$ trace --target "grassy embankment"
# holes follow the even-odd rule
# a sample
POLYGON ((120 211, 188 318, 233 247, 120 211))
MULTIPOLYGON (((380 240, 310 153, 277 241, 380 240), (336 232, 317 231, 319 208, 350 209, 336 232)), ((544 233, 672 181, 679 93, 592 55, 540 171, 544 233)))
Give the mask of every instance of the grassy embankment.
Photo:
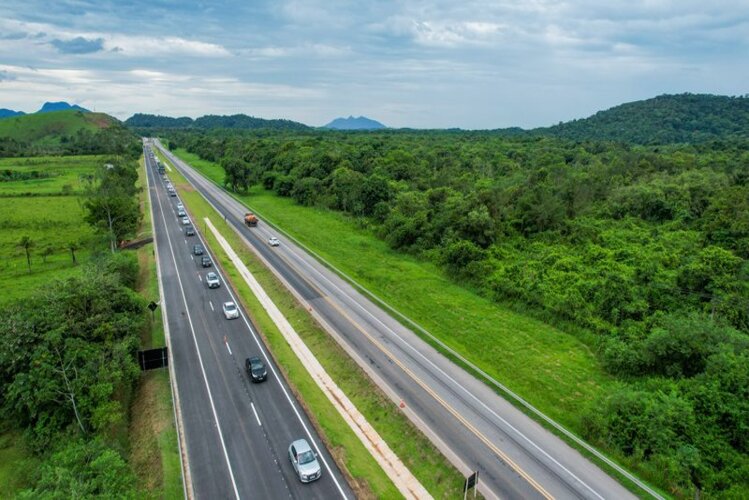
MULTIPOLYGON (((462 477, 432 445, 371 382, 355 363, 314 321, 275 277, 243 244, 237 235, 189 185, 176 171, 169 174, 196 223, 207 215, 226 238, 331 376, 398 456, 435 498, 455 498, 461 494, 462 477)), ((219 258, 221 265, 235 285, 247 308, 293 388, 303 402, 336 457, 356 480, 359 493, 380 498, 391 498, 399 495, 390 481, 298 362, 297 358, 255 297, 228 261, 211 235, 206 235, 209 244, 219 258)), ((203 225, 198 222, 195 226, 202 230, 203 225)))
MULTIPOLYGON (((574 433, 582 434, 582 416, 587 404, 613 388, 616 379, 605 373, 593 350, 592 338, 585 331, 567 332, 488 300, 471 290, 457 285, 434 264, 390 249, 387 244, 353 218, 327 209, 300 206, 291 199, 278 196, 255 185, 248 194, 236 196, 266 219, 277 225, 371 292, 416 322, 481 369, 574 433)), ((222 167, 179 148, 177 154, 215 182, 222 184, 224 173, 222 167)), ((608 452, 610 456, 626 467, 637 468, 634 460, 608 452)), ((622 481, 626 486, 633 487, 628 481, 622 481)))
MULTIPOLYGON (((130 440, 130 452, 129 461, 145 490, 156 497, 167 499, 179 499, 184 497, 181 472, 168 369, 160 369, 142 373, 131 402, 129 430, 130 440)), ((137 250, 140 272, 138 282, 139 293, 148 301, 159 302, 159 292, 153 243, 148 243, 137 250)), ((141 333, 141 348, 145 349, 166 346, 161 311, 159 307, 152 316, 152 320, 141 333)), ((139 196, 143 218, 137 239, 152 236, 151 215, 144 166, 141 160, 138 184, 142 190, 139 196)))
POLYGON ((63 136, 73 136, 80 130, 95 132, 108 125, 112 122, 112 118, 102 113, 87 113, 71 110, 26 115, 0 119, 0 137, 8 137, 23 142, 41 146, 59 145, 63 136))

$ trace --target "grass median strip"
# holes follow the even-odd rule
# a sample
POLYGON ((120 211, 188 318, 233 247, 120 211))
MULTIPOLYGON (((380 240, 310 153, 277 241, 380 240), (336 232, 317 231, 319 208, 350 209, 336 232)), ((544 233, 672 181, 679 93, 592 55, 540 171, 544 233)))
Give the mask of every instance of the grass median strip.
POLYGON ((205 223, 245 282, 262 305, 298 358, 300 365, 305 367, 308 373, 338 411, 345 421, 398 488, 402 495, 408 498, 431 498, 428 493, 376 432, 327 373, 284 316, 249 271, 234 250, 207 217, 205 223))
MULTIPOLYGON (((463 478, 431 443, 371 381, 341 347, 320 328, 309 314, 283 286, 267 268, 261 264, 235 233, 200 195, 175 170, 170 175, 195 221, 207 216, 238 252, 241 259, 273 300, 327 372, 414 475, 435 498, 456 498, 461 494, 463 478)), ((337 459, 354 479, 358 494, 386 498, 400 496, 396 488, 302 367, 297 366, 296 357, 277 328, 232 266, 227 266, 226 256, 218 252, 217 257, 248 307, 249 311, 295 391, 301 398, 337 459)), ((216 240, 208 233, 205 239, 212 248, 217 249, 216 240)))

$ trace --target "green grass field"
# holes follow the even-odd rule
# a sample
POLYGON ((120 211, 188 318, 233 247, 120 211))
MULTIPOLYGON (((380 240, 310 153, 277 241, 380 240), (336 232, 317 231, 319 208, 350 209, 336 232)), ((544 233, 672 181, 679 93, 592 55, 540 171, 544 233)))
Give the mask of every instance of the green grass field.
POLYGON ((0 172, 7 171, 25 173, 42 172, 49 177, 35 179, 0 182, 0 195, 5 197, 12 196, 68 195, 80 193, 85 190, 89 183, 88 179, 95 169, 106 161, 105 157, 92 155, 93 156, 49 156, 22 158, 0 158, 0 172))
POLYGON ((26 171, 31 170, 51 172, 50 178, 8 182, 0 182, 0 212, 3 216, 0 220, 0 271, 0 285, 6 292, 0 296, 0 305, 28 295, 35 288, 53 279, 68 277, 78 272, 78 267, 74 265, 69 245, 74 242, 80 247, 75 253, 79 262, 85 262, 91 253, 94 231, 84 220, 84 210, 80 194, 85 182, 83 178, 92 174, 104 160, 99 156, 71 156, 65 157, 14 158, 0 160, 0 170, 26 171), (24 250, 17 245, 23 236, 28 236, 32 241, 30 271, 24 250), (71 186, 69 195, 61 195, 65 185, 71 186))
MULTIPOLYGON (((342 348, 319 327, 307 312, 264 265, 245 247, 230 227, 213 210, 201 196, 186 185, 183 177, 175 171, 169 174, 195 221, 207 216, 226 238, 333 379, 416 477, 435 498, 456 498, 461 494, 462 477, 424 435, 420 433, 400 411, 370 380, 342 348)), ((333 453, 360 485, 359 493, 378 498, 391 498, 400 496, 391 482, 298 362, 294 353, 242 279, 220 250, 212 235, 208 234, 206 238, 235 287, 265 339, 278 363, 284 370, 292 386, 311 413, 333 453)), ((196 223, 198 230, 203 226, 196 223)))
POLYGON ((70 136, 83 129, 94 132, 111 123, 113 119, 102 113, 85 113, 78 111, 71 110, 25 115, 0 119, 0 137, 9 137, 21 142, 27 142, 42 145, 55 145, 60 143, 61 135, 70 136))

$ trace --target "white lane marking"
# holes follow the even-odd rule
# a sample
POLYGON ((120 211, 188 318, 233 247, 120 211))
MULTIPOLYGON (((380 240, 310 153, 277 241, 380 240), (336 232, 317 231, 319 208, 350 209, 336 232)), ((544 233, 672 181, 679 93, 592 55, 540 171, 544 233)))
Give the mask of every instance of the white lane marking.
POLYGON ((229 354, 233 356, 233 354, 231 350, 230 346, 228 342, 225 337, 225 344, 229 353, 229 354))
POLYGON ((187 240, 185 238, 184 240, 185 244, 187 244, 187 240))
POLYGON ((209 300, 209 305, 212 311, 215 311, 214 307, 211 300, 210 302, 209 300))
MULTIPOLYGON (((270 358, 264 345, 260 340, 255 330, 243 313, 241 317, 250 331, 253 339, 260 350, 283 393, 292 408, 306 435, 313 445, 325 467, 328 471, 336 486, 342 498, 349 499, 321 450, 320 445, 303 419, 297 407, 285 386, 283 380, 269 360, 270 358)), ((227 288, 233 301, 238 304, 236 298, 230 288, 227 288)), ((211 202, 205 199, 214 209, 218 213, 222 213, 211 202)), ((202 235, 198 234, 199 240, 206 246, 204 241, 202 235)), ((170 154, 167 156, 170 161, 174 161, 170 154)), ((176 167, 176 163, 172 164, 176 167)), ((188 178, 188 182, 192 182, 188 178)))
MULTIPOLYGON (((240 500, 238 489, 221 428, 207 376, 198 344, 185 293, 175 255, 169 231, 165 229, 172 259, 176 272, 176 274, 188 322, 196 351, 203 380, 209 397, 209 401, 219 437, 223 453, 229 472, 232 485, 236 499, 240 500)), ((164 228, 168 227, 164 210, 161 200, 157 197, 164 228)))
POLYGON ((202 283, 202 276, 199 274, 198 275, 199 279, 202 283))
POLYGON ((253 402, 251 402, 251 406, 257 422, 259 426, 262 426, 259 416, 256 410, 253 402))
POLYGON ((191 258, 194 262, 194 257, 195 256, 191 255, 191 258))

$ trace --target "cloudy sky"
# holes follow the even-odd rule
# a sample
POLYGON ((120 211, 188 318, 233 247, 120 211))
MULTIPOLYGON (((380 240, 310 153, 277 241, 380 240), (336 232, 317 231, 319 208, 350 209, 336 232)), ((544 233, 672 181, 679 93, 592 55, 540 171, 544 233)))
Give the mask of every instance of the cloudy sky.
POLYGON ((337 116, 366 115, 393 127, 448 128, 540 127, 583 116, 621 103, 667 93, 687 92, 738 95, 749 94, 749 0, 479 0, 423 1, 253 0, 219 1, 3 0, 0 4, 0 107, 34 112, 45 100, 66 100, 125 119, 136 112, 184 116, 243 113, 266 118, 287 118, 318 126, 337 116))

